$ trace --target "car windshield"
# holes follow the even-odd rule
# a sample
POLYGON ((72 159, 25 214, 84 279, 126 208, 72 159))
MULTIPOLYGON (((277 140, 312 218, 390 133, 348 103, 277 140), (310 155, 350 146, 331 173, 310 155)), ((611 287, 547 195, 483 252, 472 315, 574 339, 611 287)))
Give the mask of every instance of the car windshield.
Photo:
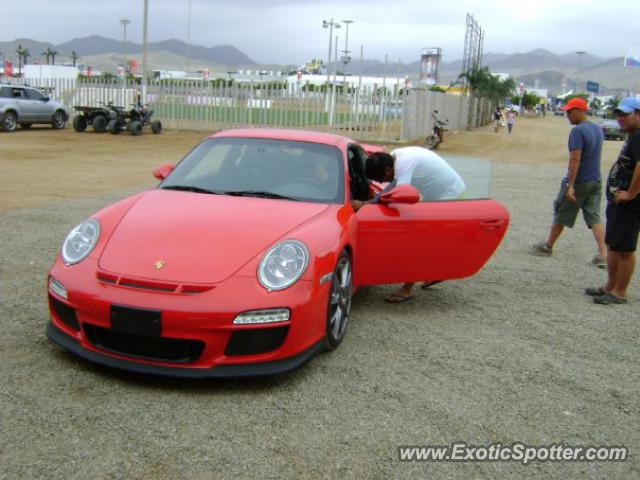
POLYGON ((344 199, 344 172, 341 151, 336 147, 314 143, 254 138, 223 138, 209 139, 200 144, 182 160, 159 187, 165 189, 186 190, 202 193, 211 193, 326 203, 342 203, 344 199))

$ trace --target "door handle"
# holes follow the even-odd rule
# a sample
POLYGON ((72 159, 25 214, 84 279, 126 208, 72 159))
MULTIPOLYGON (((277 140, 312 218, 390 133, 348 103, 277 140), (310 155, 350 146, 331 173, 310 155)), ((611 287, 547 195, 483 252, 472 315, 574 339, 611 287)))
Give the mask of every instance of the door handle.
POLYGON ((486 230, 498 230, 502 228, 505 223, 505 220, 501 219, 493 219, 489 220, 485 220, 480 222, 480 227, 486 230))

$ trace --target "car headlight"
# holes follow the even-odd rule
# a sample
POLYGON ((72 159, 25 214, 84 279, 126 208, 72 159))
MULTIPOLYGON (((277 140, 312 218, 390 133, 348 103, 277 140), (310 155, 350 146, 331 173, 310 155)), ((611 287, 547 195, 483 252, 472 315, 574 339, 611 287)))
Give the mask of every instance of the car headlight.
POLYGON ((88 219, 73 228, 64 241, 62 247, 62 254, 64 262, 68 265, 75 264, 81 261, 93 250, 100 236, 100 225, 98 221, 94 219, 88 219))
POLYGON ((260 262, 258 269, 258 278, 261 284, 268 290, 279 290, 287 288, 298 280, 304 272, 308 264, 309 255, 307 247, 301 241, 291 240, 287 240, 277 244, 273 247, 265 254, 260 262))

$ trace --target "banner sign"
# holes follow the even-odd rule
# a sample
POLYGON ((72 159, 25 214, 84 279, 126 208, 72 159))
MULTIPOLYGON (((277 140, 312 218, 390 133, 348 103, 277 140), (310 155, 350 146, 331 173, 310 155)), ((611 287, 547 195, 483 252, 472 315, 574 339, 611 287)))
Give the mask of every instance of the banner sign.
POLYGON ((422 48, 421 63, 420 82, 429 85, 433 85, 438 83, 439 67, 442 49, 440 48, 422 48))
POLYGON ((590 92, 597 94, 599 91, 599 84, 596 82, 591 81, 587 81, 586 84, 586 89, 589 93, 590 92))

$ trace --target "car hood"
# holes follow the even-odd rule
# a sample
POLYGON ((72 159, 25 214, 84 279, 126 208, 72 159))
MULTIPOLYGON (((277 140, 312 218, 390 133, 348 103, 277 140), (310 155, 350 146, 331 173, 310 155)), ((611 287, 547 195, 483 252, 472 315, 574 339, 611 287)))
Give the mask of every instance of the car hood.
POLYGON ((111 233, 99 260, 99 268, 112 273, 163 281, 211 284, 223 281, 288 232, 327 209, 329 205, 249 197, 236 197, 164 190, 158 189, 144 194, 123 216, 121 220, 111 233))

